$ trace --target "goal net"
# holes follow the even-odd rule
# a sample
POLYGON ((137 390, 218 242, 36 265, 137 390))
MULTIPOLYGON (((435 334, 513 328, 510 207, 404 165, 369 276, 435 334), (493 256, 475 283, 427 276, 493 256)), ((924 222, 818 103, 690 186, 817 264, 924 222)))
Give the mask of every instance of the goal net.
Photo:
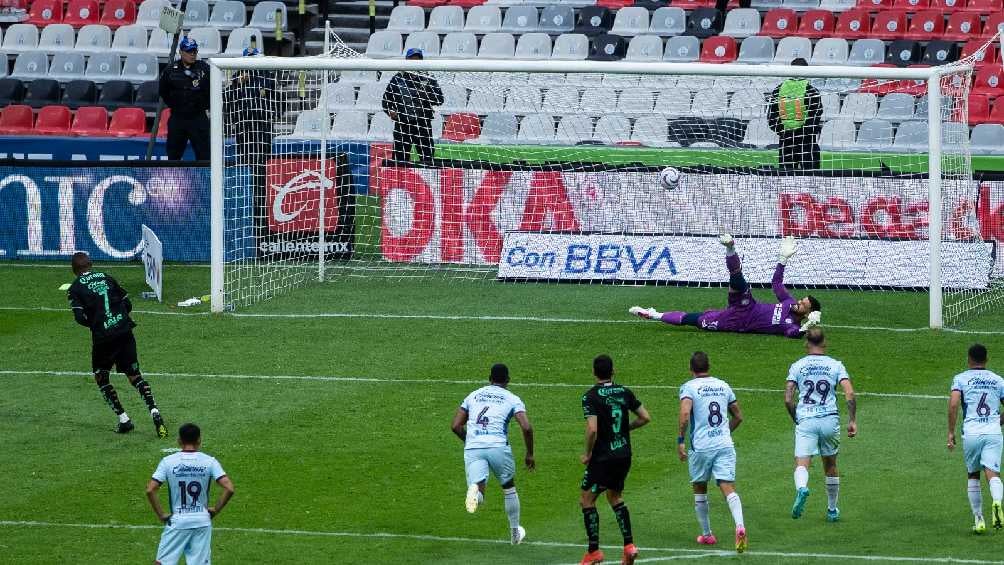
POLYGON ((350 277, 437 278, 465 280, 721 285, 728 275, 718 260, 717 233, 728 232, 740 239, 747 277, 754 283, 769 283, 779 238, 790 234, 804 240, 785 277, 792 287, 909 290, 931 289, 931 326, 956 325, 1002 303, 1002 269, 992 242, 984 241, 980 188, 973 177, 967 107, 972 83, 971 59, 950 66, 915 68, 811 66, 760 66, 619 62, 468 59, 365 59, 341 45, 327 56, 291 59, 265 58, 213 59, 213 310, 246 307, 312 282, 350 277), (676 185, 660 181, 667 166, 681 173, 676 185))

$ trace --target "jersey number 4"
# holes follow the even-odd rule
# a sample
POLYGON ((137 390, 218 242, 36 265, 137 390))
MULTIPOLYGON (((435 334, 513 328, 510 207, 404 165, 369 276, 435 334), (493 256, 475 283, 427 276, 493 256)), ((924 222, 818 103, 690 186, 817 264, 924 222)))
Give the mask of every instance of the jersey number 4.
POLYGON ((486 414, 490 407, 485 406, 478 415, 476 419, 476 424, 483 426, 487 426, 490 421, 486 414))

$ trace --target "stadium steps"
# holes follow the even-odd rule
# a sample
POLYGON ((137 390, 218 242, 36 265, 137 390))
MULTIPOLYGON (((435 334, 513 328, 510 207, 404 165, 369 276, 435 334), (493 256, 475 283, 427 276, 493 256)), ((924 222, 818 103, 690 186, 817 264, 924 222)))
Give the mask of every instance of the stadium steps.
MULTIPOLYGON (((329 20, 332 30, 350 47, 360 52, 365 52, 370 33, 369 26, 369 1, 361 0, 354 2, 339 2, 330 4, 329 13, 329 20)), ((312 55, 322 53, 324 42, 324 32, 323 21, 319 21, 319 25, 308 33, 306 44, 307 54, 312 55)), ((390 14, 394 6, 394 2, 387 0, 377 0, 376 5, 376 19, 375 26, 378 31, 387 27, 390 14)))

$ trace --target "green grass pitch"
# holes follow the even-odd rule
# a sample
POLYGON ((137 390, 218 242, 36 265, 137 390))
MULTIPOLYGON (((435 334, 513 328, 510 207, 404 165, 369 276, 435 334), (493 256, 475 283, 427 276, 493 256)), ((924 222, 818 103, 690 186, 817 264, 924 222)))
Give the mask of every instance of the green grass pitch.
MULTIPOLYGON (((982 316, 962 329, 983 334, 865 329, 860 326, 913 329, 927 325, 925 293, 819 291, 833 355, 845 361, 859 392, 859 438, 844 439, 840 457, 842 522, 826 524, 822 472, 817 460, 811 470, 812 495, 803 519, 791 520, 793 432, 781 394, 788 365, 804 352, 801 342, 777 337, 702 333, 629 318, 631 304, 696 310, 724 303, 723 289, 410 281, 348 280, 314 285, 232 315, 213 316, 202 309, 178 309, 170 304, 207 293, 209 271, 204 266, 168 266, 164 274, 167 304, 142 300, 143 270, 134 263, 105 269, 133 293, 141 364, 172 431, 183 421, 195 421, 205 430, 204 450, 218 457, 236 484, 236 496, 214 525, 214 564, 309 563, 561 564, 578 562, 586 541, 577 502, 583 427, 579 398, 591 383, 591 358, 605 352, 613 356, 617 380, 633 388, 653 416, 653 424, 633 434, 635 460, 625 493, 643 563, 687 559, 760 563, 853 563, 852 557, 881 562, 900 560, 999 562, 1004 554, 1004 532, 973 537, 962 456, 945 450, 945 400, 951 377, 964 367, 966 347, 978 340, 989 346, 992 368, 1003 368, 1002 312, 982 316), (737 558, 731 550, 731 518, 719 492, 708 498, 719 547, 711 551, 694 544, 698 532, 685 466, 674 457, 679 386, 687 377, 686 360, 696 348, 709 352, 713 371, 736 387, 746 420, 735 434, 750 552, 737 558), (484 381, 493 362, 506 362, 536 430, 538 471, 517 473, 527 544, 510 547, 499 485, 490 482, 486 505, 474 516, 465 513, 462 445, 449 431, 449 422, 461 398, 484 381)), ((151 563, 160 531, 144 499, 143 486, 171 441, 156 440, 138 395, 120 375, 112 379, 138 430, 124 437, 111 432, 115 420, 89 377, 89 335, 74 323, 58 285, 72 280, 69 268, 0 264, 0 434, 5 444, 0 463, 0 563, 151 563)), ((608 506, 601 504, 601 539, 611 563, 619 559, 620 534, 608 506)), ((524 451, 515 425, 511 435, 518 460, 524 451)))

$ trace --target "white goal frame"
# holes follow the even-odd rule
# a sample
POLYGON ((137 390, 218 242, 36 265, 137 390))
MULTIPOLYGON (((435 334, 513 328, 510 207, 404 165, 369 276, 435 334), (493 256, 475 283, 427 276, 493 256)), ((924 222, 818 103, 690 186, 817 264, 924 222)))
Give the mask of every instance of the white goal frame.
MULTIPOLYGON (((925 80, 927 84, 928 108, 928 198, 931 203, 942 201, 942 112, 940 79, 945 75, 970 70, 969 65, 957 64, 924 68, 758 65, 650 62, 631 62, 444 59, 440 58, 406 62, 401 59, 338 58, 320 56, 295 58, 273 57, 210 58, 211 121, 211 311, 224 311, 224 207, 223 102, 224 72, 240 70, 335 71, 398 71, 405 68, 420 71, 553 73, 590 73, 723 76, 825 78, 829 77, 887 80, 925 80)), ((929 326, 935 330, 943 327, 943 287, 941 277, 942 208, 932 205, 929 209, 929 326)), ((319 227, 318 277, 323 280, 324 264, 324 223, 322 215, 319 227)), ((321 211, 325 193, 321 188, 321 211)))

